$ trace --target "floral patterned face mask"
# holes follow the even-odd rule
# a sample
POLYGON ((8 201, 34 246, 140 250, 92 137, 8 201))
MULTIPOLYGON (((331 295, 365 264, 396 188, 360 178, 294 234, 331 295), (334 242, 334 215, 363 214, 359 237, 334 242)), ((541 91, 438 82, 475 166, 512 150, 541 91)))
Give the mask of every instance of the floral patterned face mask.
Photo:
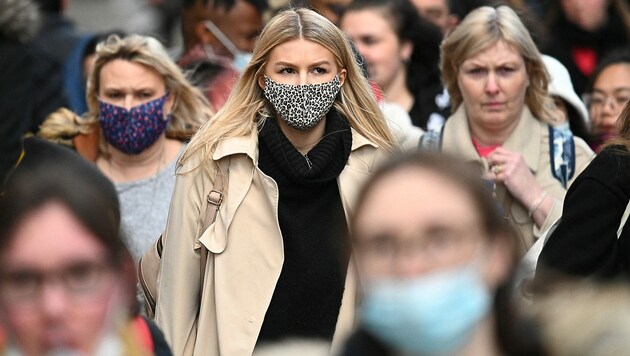
POLYGON ((166 93, 164 96, 136 106, 128 110, 124 108, 108 103, 99 100, 99 105, 100 115, 99 119, 104 137, 107 142, 117 149, 129 155, 135 155, 140 153, 157 141, 157 140, 164 132, 170 119, 170 115, 165 118, 163 112, 164 105, 170 93, 166 93))

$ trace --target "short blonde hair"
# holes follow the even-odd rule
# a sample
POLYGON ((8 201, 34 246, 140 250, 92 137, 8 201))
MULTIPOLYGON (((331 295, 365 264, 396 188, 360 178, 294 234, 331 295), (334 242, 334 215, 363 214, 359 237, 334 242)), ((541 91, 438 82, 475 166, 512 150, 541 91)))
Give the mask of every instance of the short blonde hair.
POLYGON ((207 100, 199 89, 192 86, 179 68, 173 61, 159 41, 151 37, 133 35, 123 38, 113 35, 96 47, 96 59, 93 70, 90 74, 87 87, 88 121, 98 121, 99 115, 98 93, 100 86, 100 74, 104 66, 113 60, 120 59, 139 64, 154 70, 163 77, 167 91, 173 95, 175 100, 172 111, 172 117, 166 130, 167 137, 182 139, 189 138, 198 128, 210 118, 212 111, 207 100))
POLYGON ((226 103, 209 122, 205 124, 193 138, 182 156, 181 161, 185 161, 194 153, 201 150, 203 159, 207 159, 215 149, 220 139, 227 137, 245 136, 253 132, 264 120, 274 116, 257 81, 264 75, 264 67, 271 52, 276 46, 289 41, 302 38, 318 43, 332 52, 337 62, 337 67, 346 69, 346 79, 340 91, 340 100, 335 101, 334 107, 344 115, 352 128, 379 146, 390 151, 394 150, 394 140, 366 79, 363 75, 357 62, 349 40, 345 34, 324 17, 309 9, 302 8, 284 10, 269 21, 261 33, 254 49, 252 60, 244 70, 226 103))
POLYGON ((553 115, 551 109, 552 102, 547 93, 549 77, 540 53, 527 29, 517 14, 509 6, 500 6, 496 7, 482 6, 469 13, 459 25, 446 37, 441 46, 441 54, 440 67, 444 84, 448 91, 452 102, 452 110, 456 111, 463 102, 463 97, 457 81, 459 69, 464 61, 489 48, 502 40, 523 57, 530 82, 525 95, 525 102, 536 118, 546 122, 551 122, 553 115))

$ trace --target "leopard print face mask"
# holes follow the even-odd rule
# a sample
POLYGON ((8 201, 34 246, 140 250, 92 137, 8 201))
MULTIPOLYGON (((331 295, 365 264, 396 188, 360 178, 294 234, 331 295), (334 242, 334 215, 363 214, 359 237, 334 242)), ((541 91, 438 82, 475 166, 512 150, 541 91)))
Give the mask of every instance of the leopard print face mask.
POLYGON ((294 85, 277 83, 265 75, 265 88, 263 92, 268 101, 271 103, 282 119, 292 127, 299 130, 306 130, 311 128, 317 124, 328 112, 332 106, 337 95, 341 87, 341 83, 338 74, 332 81, 324 83, 318 84, 294 85))

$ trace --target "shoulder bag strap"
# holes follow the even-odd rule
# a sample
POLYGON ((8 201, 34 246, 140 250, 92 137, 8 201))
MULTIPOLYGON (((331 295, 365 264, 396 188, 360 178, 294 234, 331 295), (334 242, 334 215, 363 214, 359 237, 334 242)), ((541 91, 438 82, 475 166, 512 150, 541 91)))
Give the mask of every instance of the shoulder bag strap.
MULTIPOLYGON (((206 206, 202 229, 202 233, 215 221, 224 197, 223 188, 224 188, 223 173, 223 161, 217 162, 217 169, 214 181, 214 188, 208 193, 206 206)), ((205 273, 208 255, 208 251, 203 244, 200 244, 200 281, 201 281, 199 293, 200 299, 203 288, 203 282, 205 279, 205 273)), ((226 179, 229 172, 229 161, 225 171, 226 179)))
POLYGON ((617 238, 619 239, 623 229, 630 215, 630 201, 629 201, 626 207, 618 228, 617 233, 617 238))

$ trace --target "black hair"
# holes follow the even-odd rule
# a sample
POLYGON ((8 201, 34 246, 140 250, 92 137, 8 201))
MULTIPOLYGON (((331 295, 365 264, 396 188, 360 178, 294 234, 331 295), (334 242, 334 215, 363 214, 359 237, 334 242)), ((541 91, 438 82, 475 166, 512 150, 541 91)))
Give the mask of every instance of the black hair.
POLYGON ((44 13, 61 13, 62 11, 61 0, 34 0, 34 2, 38 4, 39 9, 44 13))
POLYGON ((582 116, 573 105, 566 101, 565 100, 567 111, 567 118, 569 122, 569 126, 571 131, 574 135, 583 139, 587 142, 589 142, 593 139, 592 135, 589 130, 587 124, 582 116))
POLYGON ((393 28, 400 42, 409 41, 413 44, 413 52, 407 64, 407 73, 406 86, 415 97, 423 87, 440 82, 439 63, 439 47, 442 37, 439 28, 419 15, 418 11, 409 0, 355 0, 345 9, 344 13, 372 8, 384 10, 385 16, 393 28))
POLYGON ((630 64, 630 48, 626 47, 622 47, 610 51, 606 53, 598 63, 594 71, 590 75, 586 90, 587 93, 591 93, 595 82, 603 70, 612 65, 619 64, 630 64))
MULTIPOLYGON (((217 9, 221 8, 227 11, 231 10, 234 6, 237 0, 183 0, 183 8, 186 9, 190 8, 200 3, 206 6, 210 4, 213 8, 217 9)), ((268 9, 269 5, 267 0, 243 0, 255 7, 261 14, 268 9)))

